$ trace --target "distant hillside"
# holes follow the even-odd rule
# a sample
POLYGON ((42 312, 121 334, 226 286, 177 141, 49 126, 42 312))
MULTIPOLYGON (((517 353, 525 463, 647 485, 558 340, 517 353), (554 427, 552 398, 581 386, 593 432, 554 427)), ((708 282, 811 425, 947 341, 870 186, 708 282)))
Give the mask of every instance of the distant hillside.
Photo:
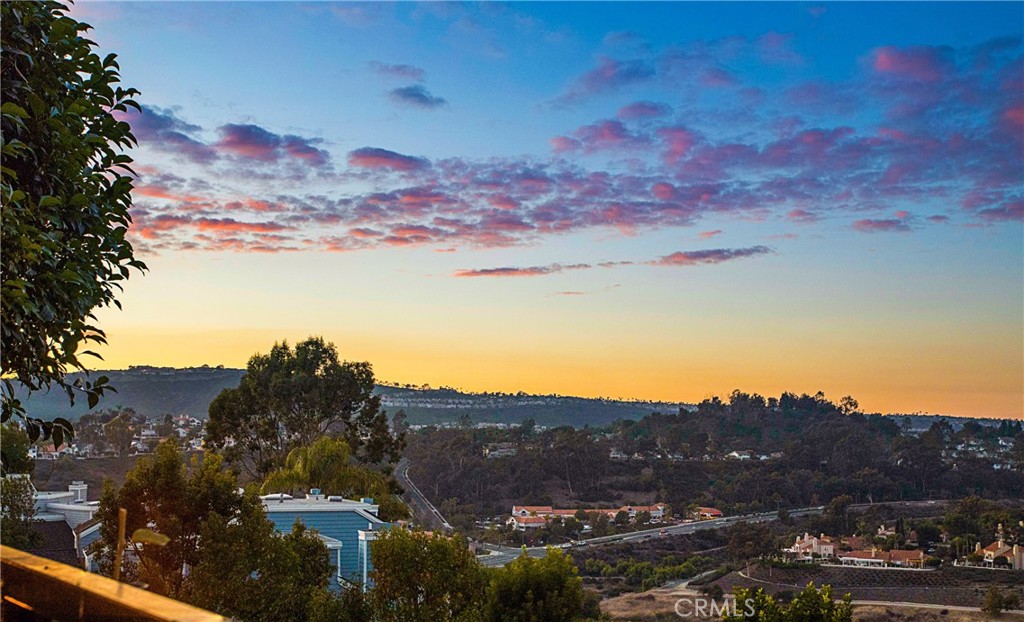
MULTIPOLYGON (((118 392, 106 394, 95 410, 101 410, 118 406, 131 407, 141 414, 152 417, 167 413, 188 415, 203 418, 207 416, 209 403, 225 388, 237 386, 245 371, 241 369, 202 367, 181 369, 143 366, 137 366, 124 370, 96 371, 90 373, 92 379, 105 374, 118 392)), ((77 400, 73 409, 68 404, 66 394, 58 390, 47 393, 38 393, 29 398, 21 396, 30 415, 45 418, 64 417, 74 421, 89 410, 84 399, 77 400)), ((72 378, 81 375, 73 373, 72 378)))
MULTIPOLYGON (((543 426, 573 425, 578 427, 605 425, 619 419, 638 419, 653 412, 677 412, 681 404, 652 402, 607 400, 566 396, 492 393, 472 394, 446 388, 434 389, 420 387, 382 385, 377 388, 389 413, 404 409, 410 424, 435 424, 457 422, 465 415, 475 423, 493 422, 518 423, 528 418, 543 426)), ((104 397, 95 411, 120 406, 131 407, 144 416, 153 417, 168 413, 206 418, 209 404, 222 389, 237 386, 245 371, 241 369, 202 367, 184 369, 142 366, 137 366, 126 370, 94 371, 91 378, 106 375, 118 392, 104 397)), ((29 398, 21 396, 30 414, 44 418, 64 417, 74 421, 89 410, 82 399, 72 409, 63 393, 55 391, 48 394, 36 394, 29 398)))
POLYGON ((378 391, 382 396, 382 402, 390 413, 404 409, 410 424, 436 424, 459 421, 463 416, 468 416, 473 423, 518 423, 531 417, 538 425, 551 427, 566 425, 577 427, 606 425, 620 419, 636 420, 654 412, 677 413, 684 404, 676 403, 641 401, 627 401, 554 395, 534 395, 523 393, 465 393, 449 388, 431 389, 390 386, 378 386, 378 391))

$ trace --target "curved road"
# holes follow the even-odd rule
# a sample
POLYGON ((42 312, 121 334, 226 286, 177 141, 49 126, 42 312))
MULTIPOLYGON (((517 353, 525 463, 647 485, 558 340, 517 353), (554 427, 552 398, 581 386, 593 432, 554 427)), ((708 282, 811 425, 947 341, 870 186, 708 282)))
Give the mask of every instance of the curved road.
POLYGON ((452 527, 445 519, 438 509, 433 505, 411 480, 408 474, 410 463, 406 458, 402 458, 396 466, 395 475, 398 482, 406 491, 405 497, 411 508, 416 522, 432 529, 451 531, 452 527))

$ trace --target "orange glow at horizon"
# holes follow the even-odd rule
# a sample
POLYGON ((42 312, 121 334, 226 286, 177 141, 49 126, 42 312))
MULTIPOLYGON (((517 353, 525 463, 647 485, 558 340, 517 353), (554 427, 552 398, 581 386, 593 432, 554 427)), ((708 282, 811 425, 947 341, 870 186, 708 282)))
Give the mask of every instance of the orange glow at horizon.
POLYGON ((669 348, 640 355, 612 346, 576 344, 575 348, 554 350, 535 343, 507 343, 501 347, 476 347, 440 339, 413 339, 400 335, 372 335, 368 333, 257 329, 201 330, 184 332, 128 329, 109 332, 110 345, 103 353, 106 360, 95 368, 119 369, 134 365, 185 367, 209 364, 243 369, 250 355, 267 351, 276 340, 294 343, 316 333, 335 343, 342 359, 372 362, 378 380, 434 386, 451 386, 471 392, 498 391, 695 403, 714 394, 724 398, 734 389, 775 398, 785 391, 800 393, 822 391, 834 402, 846 394, 858 399, 863 412, 940 414, 992 418, 1024 418, 1020 389, 1016 387, 1012 364, 1003 367, 1007 373, 993 376, 971 373, 968 365, 958 369, 956 353, 920 352, 929 363, 910 374, 905 361, 895 360, 885 363, 866 357, 833 360, 828 356, 804 357, 800 364, 781 351, 767 357, 750 356, 741 362, 732 348, 686 356, 669 348), (963 380, 952 387, 934 380, 937 370, 961 372, 963 380))

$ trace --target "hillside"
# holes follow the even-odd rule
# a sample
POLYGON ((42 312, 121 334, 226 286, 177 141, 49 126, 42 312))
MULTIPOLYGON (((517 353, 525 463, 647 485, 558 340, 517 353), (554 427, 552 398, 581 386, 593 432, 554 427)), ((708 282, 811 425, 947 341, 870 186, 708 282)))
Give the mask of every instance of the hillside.
MULTIPOLYGON (((619 419, 638 419, 655 411, 677 412, 681 404, 654 402, 609 400, 568 396, 490 393, 473 394, 446 388, 431 389, 423 387, 380 385, 377 389, 389 414, 404 409, 410 424, 438 424, 458 422, 463 416, 469 416, 474 423, 518 423, 530 417, 541 426, 573 425, 578 427, 605 425, 619 419)), ((209 404, 222 389, 237 386, 245 371, 241 369, 207 367, 179 368, 136 366, 126 370, 94 371, 91 378, 106 374, 117 391, 105 397, 96 409, 118 406, 131 407, 144 416, 153 417, 168 413, 206 418, 209 404)), ((83 399, 70 408, 63 393, 55 391, 22 398, 30 414, 47 419, 64 417, 74 421, 89 410, 83 399)))
MULTIPOLYGON (((90 374, 93 379, 101 375, 106 375, 117 392, 106 395, 94 411, 118 406, 131 407, 141 414, 152 417, 168 413, 206 418, 209 404, 223 388, 237 386, 245 370, 207 367, 185 368, 181 369, 144 366, 136 366, 125 370, 95 371, 90 374)), ((30 415, 45 418, 64 417, 74 421, 90 410, 84 400, 77 400, 73 408, 68 405, 64 392, 52 391, 48 393, 36 393, 30 398, 20 395, 30 415)), ((72 380, 82 374, 71 374, 72 380)))

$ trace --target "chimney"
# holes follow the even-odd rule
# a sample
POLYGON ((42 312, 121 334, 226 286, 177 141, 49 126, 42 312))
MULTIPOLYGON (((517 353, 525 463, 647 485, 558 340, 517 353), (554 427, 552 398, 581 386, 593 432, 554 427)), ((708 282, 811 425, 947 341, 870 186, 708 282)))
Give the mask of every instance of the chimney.
POLYGON ((69 492, 74 493, 73 503, 87 503, 87 493, 88 485, 81 481, 73 481, 68 488, 69 492))

